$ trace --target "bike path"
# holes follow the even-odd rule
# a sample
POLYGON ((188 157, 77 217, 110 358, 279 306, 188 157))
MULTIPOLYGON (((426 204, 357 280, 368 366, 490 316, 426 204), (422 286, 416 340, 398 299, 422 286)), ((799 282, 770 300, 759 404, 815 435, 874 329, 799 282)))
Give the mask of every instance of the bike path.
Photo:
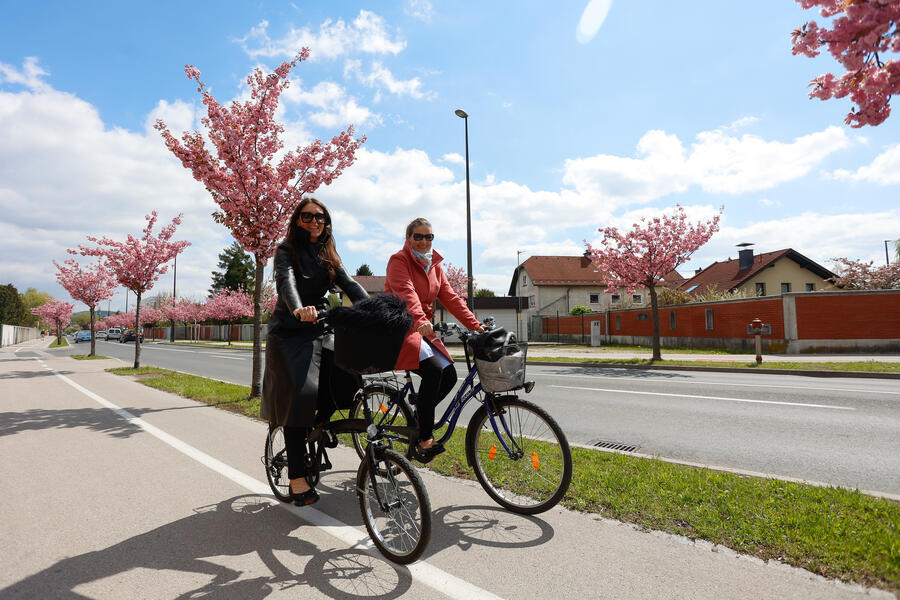
POLYGON ((213 597, 396 598, 528 597, 533 598, 854 598, 866 595, 864 588, 828 581, 801 570, 759 561, 675 536, 637 531, 629 525, 557 508, 536 517, 516 516, 497 507, 477 484, 422 472, 433 507, 433 535, 424 559, 408 568, 395 566, 356 542, 367 540, 353 490, 357 460, 354 451, 343 447, 330 452, 336 468, 323 476, 321 501, 314 507, 297 508, 271 503, 260 462, 266 429, 263 423, 143 386, 129 378, 106 374, 102 369, 120 361, 78 361, 65 357, 24 358, 0 352, 0 468, 0 481, 9 482, 0 498, 0 511, 13 517, 0 522, 0 538, 14 543, 0 564, 0 598, 85 596, 94 598, 206 596, 213 597))

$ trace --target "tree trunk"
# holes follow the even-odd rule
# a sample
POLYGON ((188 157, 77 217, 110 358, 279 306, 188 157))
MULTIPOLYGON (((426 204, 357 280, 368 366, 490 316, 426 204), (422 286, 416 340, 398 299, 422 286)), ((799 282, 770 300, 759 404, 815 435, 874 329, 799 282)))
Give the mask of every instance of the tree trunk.
POLYGON ((251 395, 252 398, 257 398, 261 396, 262 380, 261 357, 261 336, 262 314, 261 299, 263 284, 263 274, 265 261, 259 254, 255 254, 256 264, 254 298, 254 314, 252 366, 251 395))
POLYGON ((90 356, 95 356, 95 308, 94 306, 90 306, 91 334, 91 345, 90 356))
POLYGON ((651 300, 653 332, 652 349, 652 360, 654 361, 661 360, 660 339, 660 329, 658 309, 658 299, 654 284, 650 282, 649 289, 651 300))
POLYGON ((61 333, 60 320, 56 320, 57 341, 57 345, 61 347, 61 333))
POLYGON ((229 320, 228 324, 229 328, 228 333, 228 345, 230 346, 232 345, 233 327, 233 322, 229 320))
POLYGON ((141 350, 140 337, 141 339, 140 330, 140 310, 141 292, 136 290, 136 307, 135 340, 135 349, 134 368, 136 369, 140 368, 140 360, 141 350))

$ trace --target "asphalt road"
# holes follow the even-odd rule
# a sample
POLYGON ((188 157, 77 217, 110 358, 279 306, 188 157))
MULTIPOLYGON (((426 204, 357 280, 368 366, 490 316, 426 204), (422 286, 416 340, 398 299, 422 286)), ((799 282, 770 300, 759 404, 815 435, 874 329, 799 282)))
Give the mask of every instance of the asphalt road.
MULTIPOLYGON (((538 383, 528 398, 543 406, 558 421, 572 443, 591 445, 609 443, 633 447, 636 453, 685 462, 828 484, 900 496, 900 387, 897 380, 883 379, 821 378, 790 375, 664 371, 643 371, 555 366, 530 366, 527 375, 538 383)), ((244 349, 181 347, 149 343, 142 347, 142 364, 174 369, 243 384, 250 382, 251 352, 244 349)), ((134 343, 101 342, 97 343, 97 353, 133 362, 134 343)), ((84 353, 88 345, 79 343, 66 353, 84 353)), ((460 422, 465 424, 474 407, 469 407, 460 422)), ((465 365, 457 364, 461 381, 465 365)))

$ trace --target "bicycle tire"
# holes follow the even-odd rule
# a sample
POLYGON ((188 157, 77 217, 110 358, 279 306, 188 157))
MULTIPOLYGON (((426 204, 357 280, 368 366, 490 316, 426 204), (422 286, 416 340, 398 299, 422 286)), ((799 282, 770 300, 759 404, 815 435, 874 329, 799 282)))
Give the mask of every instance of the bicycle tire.
MULTIPOLYGON (((363 393, 354 403, 351 409, 349 418, 364 419, 363 403, 367 403, 373 415, 375 425, 399 425, 403 426, 415 422, 414 418, 408 411, 404 403, 396 403, 388 410, 391 398, 395 396, 399 390, 393 386, 381 384, 370 384, 364 388, 363 393)), ((409 440, 401 435, 389 433, 385 433, 383 439, 387 441, 388 445, 403 456, 410 458, 409 440)), ((354 447, 360 460, 364 460, 366 455, 367 437, 365 432, 353 432, 351 435, 354 447)))
POLYGON ((290 489, 290 480, 288 476, 288 467, 286 446, 282 427, 270 424, 266 439, 263 461, 265 468, 267 480, 272 491, 278 500, 285 502, 291 502, 290 489))
POLYGON ((397 452, 385 447, 378 446, 374 451, 376 465, 371 465, 369 460, 361 461, 357 474, 357 492, 359 504, 365 526, 374 544, 387 559, 399 564, 408 564, 418 559, 426 549, 431 536, 431 506, 427 491, 418 472, 410 461, 397 452), (385 496, 386 511, 381 509, 370 475, 373 470, 375 475, 375 485, 385 496))
MULTIPOLYGON (((565 435, 557 423, 545 410, 530 402, 514 396, 503 396, 490 399, 486 402, 492 406, 496 416, 502 415, 522 452, 520 457, 511 457, 499 442, 489 419, 486 405, 482 405, 471 418, 466 435, 466 447, 467 459, 481 485, 491 498, 506 509, 519 514, 538 514, 555 506, 564 497, 571 481, 573 468, 571 451, 565 435)), ((508 434, 498 420, 498 428, 508 447, 513 448, 508 434)))

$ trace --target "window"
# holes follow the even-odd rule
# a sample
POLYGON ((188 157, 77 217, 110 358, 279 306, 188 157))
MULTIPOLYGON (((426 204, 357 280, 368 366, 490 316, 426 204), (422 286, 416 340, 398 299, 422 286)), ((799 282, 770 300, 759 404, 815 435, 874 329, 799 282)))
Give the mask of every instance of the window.
POLYGON ((781 283, 781 293, 783 294, 792 292, 791 291, 791 284, 789 283, 783 283, 785 282, 781 283))
POLYGON ((814 291, 814 284, 812 283, 806 283, 805 286, 805 290, 806 292, 810 292, 814 291))
POLYGON ((529 298, 529 306, 530 308, 534 308, 535 306, 535 297, 534 295, 530 295, 529 298))
POLYGON ((527 276, 523 271, 522 276, 522 286, 527 286, 527 276))
POLYGON ((615 327, 617 331, 621 331, 621 316, 617 314, 616 316, 615 314, 615 327))
POLYGON ((714 330, 713 309, 705 309, 706 330, 714 330))
POLYGON ((635 304, 642 304, 642 295, 640 294, 633 294, 632 297, 632 302, 635 304))
POLYGON ((756 292, 756 296, 760 297, 761 296, 765 296, 766 294, 766 288, 765 283, 756 283, 755 286, 756 292))
POLYGON ((671 331, 676 329, 676 313, 674 310, 669 312, 669 323, 671 331))
POLYGON ((610 298, 611 305, 612 304, 618 304, 620 300, 620 295, 618 294, 612 294, 610 298))
POLYGON ((592 304, 598 304, 600 303, 599 294, 589 294, 589 303, 592 304))
POLYGON ((638 313, 637 315, 637 319, 638 321, 642 321, 649 320, 649 314, 647 313, 638 313))

